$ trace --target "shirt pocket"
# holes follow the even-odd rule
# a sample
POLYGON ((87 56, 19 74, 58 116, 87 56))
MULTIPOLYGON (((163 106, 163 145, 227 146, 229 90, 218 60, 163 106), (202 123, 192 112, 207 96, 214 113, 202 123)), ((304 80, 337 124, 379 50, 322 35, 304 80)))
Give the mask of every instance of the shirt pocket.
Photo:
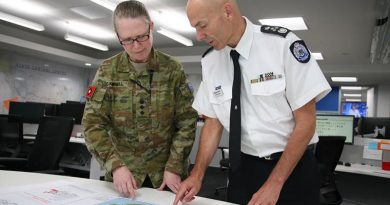
POLYGON ((255 101, 254 103, 258 109, 258 114, 260 118, 266 121, 276 121, 279 119, 285 118, 291 116, 291 109, 285 96, 286 84, 284 78, 280 78, 282 79, 277 79, 259 82, 260 83, 251 83, 251 93, 255 101))
POLYGON ((98 90, 97 88, 93 95, 93 98, 92 96, 90 103, 89 101, 90 106, 94 109, 100 109, 103 103, 103 99, 104 99, 106 93, 106 89, 104 88, 99 88, 98 90))
POLYGON ((217 117, 224 127, 229 128, 230 122, 230 111, 232 95, 232 85, 227 85, 229 86, 221 86, 222 94, 220 90, 217 92, 213 90, 209 92, 209 100, 217 116, 217 117))
POLYGON ((134 122, 133 121, 134 117, 133 108, 133 91, 130 87, 124 86, 120 86, 122 87, 111 87, 112 90, 111 105, 112 116, 114 127, 119 129, 120 130, 124 131, 129 134, 134 126, 134 122))
POLYGON ((256 83, 251 83, 251 92, 253 95, 270 96, 275 94, 279 92, 281 92, 285 90, 286 84, 284 79, 280 78, 280 79, 269 80, 256 83))
MULTIPOLYGON (((157 101, 158 119, 156 123, 160 124, 160 126, 167 128, 167 127, 171 127, 172 124, 174 119, 176 105, 175 98, 175 93, 174 89, 168 86, 161 86, 157 93, 156 100, 157 101)), ((155 121, 157 119, 151 119, 155 121)))

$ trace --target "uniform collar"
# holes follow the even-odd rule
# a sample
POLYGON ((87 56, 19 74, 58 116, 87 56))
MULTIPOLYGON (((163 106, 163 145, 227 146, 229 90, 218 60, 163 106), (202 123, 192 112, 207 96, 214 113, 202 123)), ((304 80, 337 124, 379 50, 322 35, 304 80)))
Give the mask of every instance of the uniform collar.
MULTIPOLYGON (((235 48, 234 48, 243 58, 248 59, 252 45, 253 37, 253 23, 248 19, 244 16, 243 17, 246 22, 246 27, 244 32, 239 42, 235 48)), ((227 47, 230 49, 226 50, 230 53, 230 50, 234 49, 230 47, 227 47)))
MULTIPOLYGON (((128 55, 124 50, 121 55, 120 53, 120 58, 118 66, 118 71, 121 72, 130 72, 130 70, 135 70, 133 66, 129 61, 130 60, 128 55)), ((153 47, 151 51, 152 55, 151 58, 147 64, 146 67, 147 70, 159 71, 159 63, 158 54, 157 52, 153 47)))

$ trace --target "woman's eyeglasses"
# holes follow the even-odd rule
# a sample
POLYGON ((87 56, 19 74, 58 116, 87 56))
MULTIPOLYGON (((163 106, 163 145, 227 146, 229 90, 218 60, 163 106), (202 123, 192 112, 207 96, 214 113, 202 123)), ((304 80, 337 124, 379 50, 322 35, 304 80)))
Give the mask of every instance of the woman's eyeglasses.
POLYGON ((139 36, 135 38, 130 38, 123 40, 119 40, 120 44, 123 45, 130 45, 134 43, 136 40, 138 43, 143 42, 149 39, 150 35, 150 25, 149 25, 147 33, 139 36))

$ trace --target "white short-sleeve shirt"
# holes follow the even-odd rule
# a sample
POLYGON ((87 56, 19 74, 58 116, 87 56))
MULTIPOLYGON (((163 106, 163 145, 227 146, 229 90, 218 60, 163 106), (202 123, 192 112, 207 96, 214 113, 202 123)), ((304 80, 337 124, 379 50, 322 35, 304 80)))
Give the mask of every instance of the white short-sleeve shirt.
MULTIPOLYGON (((261 157, 284 150, 289 137, 295 126, 293 111, 301 107, 313 99, 319 100, 329 92, 331 88, 314 58, 309 59, 303 55, 303 59, 298 60, 299 54, 294 56, 293 52, 299 52, 303 49, 293 49, 303 45, 295 42, 303 42, 294 34, 290 32, 285 37, 272 33, 261 32, 261 26, 255 25, 245 18, 246 22, 246 30, 235 49, 240 55, 239 62, 241 69, 241 120, 242 124, 241 151, 248 154, 261 157)), ((202 58, 202 81, 192 107, 203 115, 213 118, 217 118, 229 132, 230 108, 232 96, 233 72, 234 68, 230 53, 232 48, 228 47, 218 51, 212 50, 202 58)), ((318 137, 316 133, 310 143, 318 142, 318 137)), ((287 31, 281 29, 282 33, 287 31)))

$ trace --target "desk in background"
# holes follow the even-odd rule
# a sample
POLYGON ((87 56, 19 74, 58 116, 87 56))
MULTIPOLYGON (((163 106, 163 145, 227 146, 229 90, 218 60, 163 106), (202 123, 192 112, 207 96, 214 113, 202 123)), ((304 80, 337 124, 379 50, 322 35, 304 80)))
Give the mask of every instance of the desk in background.
MULTIPOLYGON (((89 189, 100 192, 119 196, 116 192, 112 183, 102 181, 80 178, 61 176, 44 174, 24 172, 8 171, 4 171, 0 170, 0 189, 5 188, 11 188, 12 186, 31 185, 57 181, 60 180, 68 181, 82 186, 89 189)), ((135 200, 143 201, 160 205, 168 205, 173 203, 175 196, 173 193, 165 191, 157 191, 156 189, 146 188, 141 188, 136 191, 136 196, 135 200)), ((192 205, 232 205, 231 203, 209 199, 201 197, 196 197, 196 199, 190 203, 185 204, 192 205)))
POLYGON ((355 164, 351 164, 351 166, 339 165, 338 166, 337 164, 336 171, 340 172, 344 172, 349 173, 366 175, 371 176, 381 177, 390 179, 390 171, 383 170, 381 167, 369 165, 355 164))
MULTIPOLYGON (((69 143, 66 149, 63 157, 60 163, 60 167, 67 169, 77 170, 85 172, 89 172, 89 179, 100 179, 101 176, 104 176, 104 170, 102 170, 99 164, 94 157, 92 157, 86 147, 85 143, 85 139, 82 137, 78 137, 82 132, 83 128, 82 125, 74 125, 69 143)), ((38 126, 33 126, 29 125, 31 126, 27 129, 28 133, 37 133, 38 126)), ((26 134, 25 132, 24 137, 25 140, 34 140, 36 135, 32 134, 26 134)))

